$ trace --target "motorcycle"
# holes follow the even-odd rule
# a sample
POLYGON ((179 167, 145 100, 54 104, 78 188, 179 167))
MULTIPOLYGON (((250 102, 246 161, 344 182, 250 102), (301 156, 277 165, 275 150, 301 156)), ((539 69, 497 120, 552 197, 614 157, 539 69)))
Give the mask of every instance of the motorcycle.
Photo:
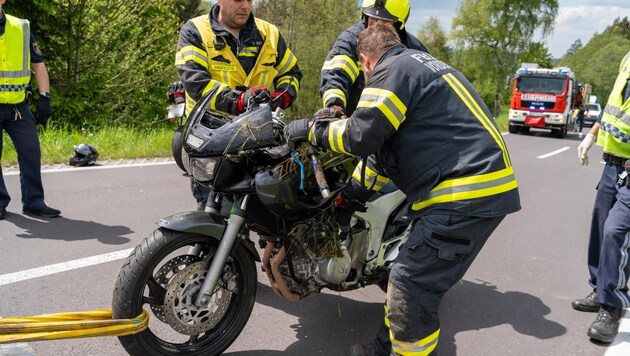
POLYGON ((118 337, 129 355, 219 355, 236 340, 246 324, 254 306, 257 284, 256 262, 260 262, 274 294, 291 301, 299 301, 326 288, 341 292, 376 284, 385 290, 391 265, 408 236, 411 228, 404 194, 398 190, 381 192, 366 204, 367 211, 355 213, 350 224, 350 234, 342 240, 340 225, 334 220, 341 189, 352 174, 356 159, 350 156, 318 151, 306 142, 294 148, 287 143, 283 133, 285 123, 282 109, 271 110, 269 95, 252 98, 245 113, 229 121, 207 113, 210 92, 200 100, 190 114, 183 133, 183 164, 186 171, 198 181, 212 187, 210 212, 184 212, 160 219, 155 230, 139 244, 124 263, 116 282, 112 304, 114 318, 134 318, 146 308, 153 312, 148 329, 136 334, 118 337), (259 241, 259 248, 255 248, 254 237, 259 241))

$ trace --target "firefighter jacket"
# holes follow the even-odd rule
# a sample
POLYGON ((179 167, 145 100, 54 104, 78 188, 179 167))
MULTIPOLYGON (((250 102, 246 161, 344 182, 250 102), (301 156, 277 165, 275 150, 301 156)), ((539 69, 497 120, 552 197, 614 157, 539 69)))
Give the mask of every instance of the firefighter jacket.
POLYGON ((604 152, 630 160, 630 99, 628 93, 630 86, 630 52, 628 52, 622 61, 619 68, 619 73, 604 110, 601 120, 601 125, 598 134, 598 139, 597 144, 603 146, 604 152))
MULTIPOLYGON (((360 97, 361 92, 365 86, 365 82, 356 48, 359 33, 366 28, 364 22, 360 22, 350 27, 340 34, 336 40, 323 65, 321 72, 321 79, 319 93, 323 100, 323 107, 341 106, 345 112, 349 117, 355 109, 360 97)), ((414 36, 404 30, 398 31, 401 41, 406 47, 426 52, 429 52, 424 45, 414 36)))
POLYGON ((360 156, 376 155, 377 170, 366 170, 365 186, 382 185, 390 178, 406 195, 414 211, 425 213, 431 209, 484 217, 502 216, 519 210, 520 204, 517 183, 506 145, 489 111, 474 88, 461 73, 424 52, 409 49, 400 44, 389 50, 378 60, 362 94, 356 110, 350 118, 331 121, 316 121, 309 133, 309 141, 332 151, 360 156))
POLYGON ((0 104, 17 104, 23 102, 25 98, 25 90, 30 82, 31 74, 30 68, 31 56, 31 36, 28 21, 5 14, 4 16, 6 20, 4 33, 0 38, 0 104))
POLYGON ((217 19, 219 5, 214 5, 209 14, 189 20, 183 27, 180 33, 175 64, 187 95, 187 105, 188 113, 200 98, 208 92, 213 91, 209 109, 230 115, 236 114, 236 102, 241 92, 256 85, 263 85, 272 91, 287 91, 293 102, 297 96, 302 75, 295 56, 286 45, 276 26, 251 16, 239 35, 238 40, 220 25, 217 19))

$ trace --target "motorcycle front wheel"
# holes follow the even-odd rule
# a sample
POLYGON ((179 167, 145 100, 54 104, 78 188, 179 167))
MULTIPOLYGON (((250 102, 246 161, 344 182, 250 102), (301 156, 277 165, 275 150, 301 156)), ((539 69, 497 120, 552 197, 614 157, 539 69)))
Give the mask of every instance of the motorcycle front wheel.
POLYGON ((201 234, 178 232, 160 228, 141 242, 127 259, 119 274, 113 294, 112 306, 114 318, 133 318, 139 316, 143 308, 151 312, 148 329, 133 335, 119 337, 119 341, 130 355, 219 355, 232 344, 247 323, 255 302, 257 279, 254 258, 238 241, 227 261, 220 278, 207 306, 198 308, 194 303, 207 273, 206 267, 212 259, 219 244, 218 240, 201 234))
POLYGON ((177 165, 182 171, 186 172, 183 162, 182 154, 183 146, 182 142, 183 138, 183 132, 185 127, 182 125, 180 125, 173 134, 171 146, 172 152, 173 157, 177 165))

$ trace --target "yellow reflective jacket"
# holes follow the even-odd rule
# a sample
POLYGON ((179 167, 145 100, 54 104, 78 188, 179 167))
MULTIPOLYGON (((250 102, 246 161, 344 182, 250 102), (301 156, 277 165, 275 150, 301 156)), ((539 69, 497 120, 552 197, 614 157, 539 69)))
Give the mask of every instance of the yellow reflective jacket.
POLYGON ((624 158, 630 159, 630 98, 623 98, 625 88, 630 78, 630 52, 628 52, 620 64, 619 71, 616 81, 610 95, 601 120, 601 126, 598 135, 598 145, 603 146, 604 151, 610 154, 624 158))
POLYGON ((0 104, 15 104, 23 102, 25 98, 25 90, 29 83, 31 75, 30 66, 30 33, 28 21, 5 14, 6 19, 5 32, 0 38, 0 104))

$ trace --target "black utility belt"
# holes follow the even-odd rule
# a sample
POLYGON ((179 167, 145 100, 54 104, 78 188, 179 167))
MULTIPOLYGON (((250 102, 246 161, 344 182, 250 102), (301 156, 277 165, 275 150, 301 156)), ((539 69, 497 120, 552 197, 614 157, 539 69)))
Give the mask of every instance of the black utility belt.
POLYGON ((628 159, 620 157, 604 152, 602 156, 603 160, 607 162, 620 167, 624 167, 627 160, 628 159))

